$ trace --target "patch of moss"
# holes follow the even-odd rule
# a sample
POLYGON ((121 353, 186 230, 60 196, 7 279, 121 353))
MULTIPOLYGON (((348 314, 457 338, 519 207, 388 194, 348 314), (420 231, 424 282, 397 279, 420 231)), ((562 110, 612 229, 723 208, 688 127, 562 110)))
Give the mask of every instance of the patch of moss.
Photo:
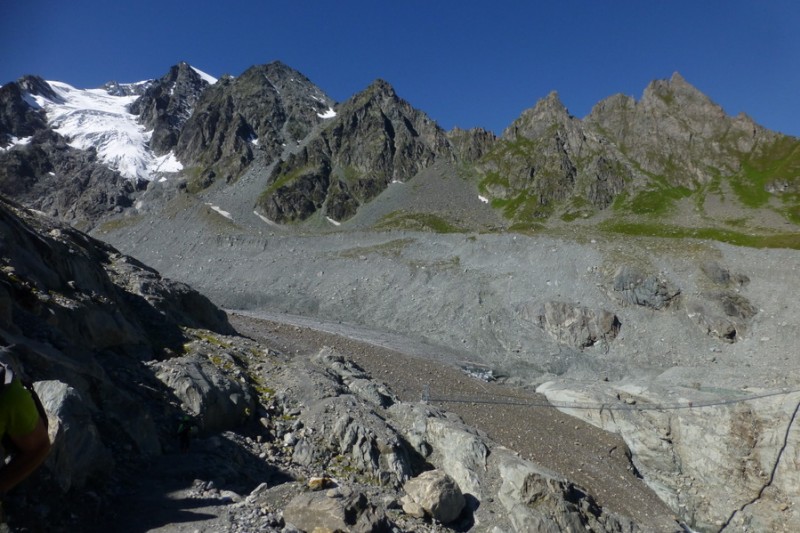
POLYGON ((602 230, 626 235, 680 239, 685 238, 705 239, 728 243, 734 245, 755 248, 779 248, 800 249, 800 233, 788 233, 765 235, 748 234, 716 228, 690 228, 652 223, 644 223, 617 221, 606 221, 599 226, 602 230))
POLYGON ((212 335, 205 333, 200 332, 196 334, 198 338, 216 346, 227 349, 230 348, 230 345, 212 335))
POLYGON ((208 360, 215 366, 221 370, 227 372, 232 372, 235 368, 235 364, 230 360, 218 355, 209 355, 208 360))
POLYGON ((192 194, 197 194, 210 186, 214 180, 213 175, 215 174, 212 169, 198 166, 188 168, 184 171, 184 175, 187 179, 186 186, 186 191, 192 194))
POLYGON ((661 176, 653 176, 650 189, 638 192, 635 196, 629 198, 627 194, 620 194, 614 202, 614 209, 628 211, 634 214, 651 216, 655 217, 667 214, 673 210, 676 202, 692 195, 692 190, 686 187, 670 185, 667 179, 661 176))
POLYGON ((581 196, 573 196, 569 202, 564 213, 563 212, 560 218, 566 222, 571 222, 580 218, 587 218, 591 213, 592 209, 590 203, 586 199, 581 196))
POLYGON ((312 165, 309 165, 301 167, 291 170, 291 171, 281 175, 266 188, 261 194, 259 198, 259 204, 263 198, 264 199, 276 192, 280 188, 290 184, 303 176, 316 170, 316 168, 312 165))
POLYGON ((513 224, 509 227, 509 231, 522 234, 532 234, 540 232, 547 228, 544 224, 533 222, 518 222, 513 224))
POLYGON ((115 219, 106 221, 99 226, 97 230, 100 233, 105 234, 122 230, 129 227, 137 224, 143 220, 142 215, 134 215, 132 216, 120 217, 115 219))

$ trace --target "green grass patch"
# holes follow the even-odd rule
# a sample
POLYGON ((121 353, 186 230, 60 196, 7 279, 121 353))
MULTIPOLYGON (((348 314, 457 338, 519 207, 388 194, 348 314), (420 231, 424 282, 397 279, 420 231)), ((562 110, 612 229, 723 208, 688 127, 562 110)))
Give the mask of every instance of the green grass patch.
POLYGON ((259 200, 264 199, 274 193, 279 189, 290 184, 305 175, 315 172, 316 167, 310 165, 298 168, 281 175, 265 189, 260 196, 259 200))
POLYGON ((662 216, 674 210, 675 203, 682 199, 689 197, 694 193, 688 187, 670 185, 667 179, 662 176, 652 176, 651 188, 637 193, 633 197, 626 192, 618 195, 613 204, 613 209, 617 211, 624 211, 639 215, 656 216, 662 216))
POLYGON ((545 224, 527 221, 514 223, 509 227, 509 231, 516 233, 525 234, 533 234, 538 233, 546 229, 545 224))
POLYGON ((137 224, 145 218, 140 215, 134 215, 132 216, 120 217, 103 223, 98 227, 97 232, 104 234, 119 231, 137 224))
POLYGON ((523 222, 538 219, 544 219, 550 216, 553 211, 553 207, 549 205, 542 205, 537 198, 523 191, 518 194, 514 197, 509 199, 493 199, 490 204, 493 208, 501 210, 505 218, 514 221, 523 222))
POLYGON ((777 248, 800 249, 800 233, 788 233, 765 235, 756 235, 715 228, 690 228, 652 223, 642 223, 618 221, 607 221, 600 224, 600 229, 609 232, 633 236, 669 238, 679 239, 690 238, 712 240, 740 246, 755 248, 777 248))
POLYGON ((800 180, 800 140, 786 136, 780 136, 772 144, 755 150, 743 159, 741 172, 730 178, 732 188, 744 205, 751 207, 760 207, 766 205, 772 196, 767 190, 767 186, 772 182, 786 182, 791 185, 796 186, 800 180))

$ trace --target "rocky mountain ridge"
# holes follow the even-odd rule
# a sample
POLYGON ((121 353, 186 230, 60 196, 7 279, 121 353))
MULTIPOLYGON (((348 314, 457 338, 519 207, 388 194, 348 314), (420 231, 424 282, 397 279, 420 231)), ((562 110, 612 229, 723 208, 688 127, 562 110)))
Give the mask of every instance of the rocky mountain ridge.
MULTIPOLYGON (((484 130, 444 132, 426 115, 398 97, 389 84, 381 80, 338 105, 302 74, 279 62, 250 68, 237 78, 227 76, 213 84, 185 62, 175 66, 163 77, 138 87, 142 95, 128 108, 151 133, 147 149, 160 157, 173 152, 184 168, 179 174, 192 192, 201 192, 220 180, 228 186, 249 170, 257 172, 261 183, 258 197, 250 199, 251 207, 273 222, 284 224, 305 221, 317 212, 339 223, 351 218, 395 181, 408 182, 434 163, 449 166, 448 174, 475 182, 481 193, 512 227, 523 229, 586 218, 599 221, 612 231, 643 231, 659 225, 662 233, 687 226, 686 208, 694 211, 690 228, 700 227, 724 239, 747 228, 772 234, 797 223, 800 165, 800 141, 762 128, 744 115, 732 117, 676 73, 671 79, 651 82, 638 100, 619 94, 600 101, 583 120, 572 116, 554 92, 526 111, 497 138, 484 130)), ((40 141, 11 144, 12 139, 32 139, 32 132, 46 130, 47 118, 26 104, 26 94, 48 94, 46 82, 30 78, 6 85, 0 134, 4 147, 0 168, 24 169, 30 182, 49 181, 42 158, 40 141)), ((116 185, 128 199, 116 205, 133 206, 138 189, 116 185)), ((92 225, 99 221, 98 212, 83 216, 92 225)), ((7 184, 4 193, 15 197, 19 189, 7 184)), ((92 193, 73 190, 72 196, 92 193)))

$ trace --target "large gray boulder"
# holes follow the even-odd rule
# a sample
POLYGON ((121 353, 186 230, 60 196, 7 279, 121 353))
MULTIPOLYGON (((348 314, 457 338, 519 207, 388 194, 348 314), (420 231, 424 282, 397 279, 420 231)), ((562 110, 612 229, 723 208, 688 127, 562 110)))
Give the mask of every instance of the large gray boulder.
POLYGON ((616 270, 613 277, 612 286, 613 294, 626 303, 658 310, 666 308, 680 293, 680 289, 674 286, 669 280, 659 276, 646 274, 634 267, 623 265, 616 270))
POLYGON ((423 473, 405 483, 403 488, 410 500, 421 507, 429 516, 438 521, 445 524, 452 522, 458 517, 465 506, 465 499, 458 486, 454 480, 444 472, 439 470, 430 470, 423 473))
POLYGON ((82 487, 88 479, 98 475, 103 475, 114 467, 114 461, 110 451, 105 445, 93 420, 93 413, 96 409, 89 398, 84 397, 79 391, 62 382, 53 380, 36 382, 35 389, 48 415, 48 426, 52 447, 46 465, 63 492, 82 487))
POLYGON ((300 530, 309 532, 316 531, 345 531, 359 533, 390 531, 385 515, 378 511, 368 501, 364 494, 338 490, 302 493, 294 497, 284 508, 283 515, 285 521, 300 530))
POLYGON ((620 319, 613 313, 600 309, 592 309, 563 302, 555 302, 551 301, 543 304, 536 316, 539 327, 543 328, 548 334, 560 343, 579 349, 591 346, 599 342, 607 344, 615 338, 621 326, 620 319))
POLYGON ((216 356, 211 360, 198 355, 193 355, 155 363, 151 365, 157 378, 173 391, 189 413, 197 417, 203 431, 211 433, 231 429, 240 425, 249 417, 254 405, 254 400, 247 386, 233 377, 227 374, 226 370, 235 372, 236 368, 233 362, 216 356))
POLYGON ((487 459, 490 453, 487 443, 474 429, 467 426, 459 419, 423 405, 403 403, 392 406, 389 411, 393 419, 397 421, 404 430, 404 437, 418 454, 454 479, 464 494, 468 494, 480 500, 484 497, 483 479, 487 468, 487 459))
POLYGON ((582 489, 542 467, 520 458, 508 450, 500 448, 493 459, 493 466, 498 470, 501 481, 498 496, 515 531, 557 533, 564 531, 597 531, 618 532, 637 531, 635 524, 611 514, 604 513, 591 496, 582 489))
POLYGON ((321 457, 332 455, 338 457, 330 466, 332 473, 343 473, 348 470, 355 471, 382 485, 398 487, 412 475, 412 465, 404 439, 394 427, 388 424, 380 412, 384 405, 392 405, 396 400, 386 389, 372 380, 367 380, 367 375, 331 348, 324 348, 313 359, 315 367, 313 372, 304 371, 308 374, 299 387, 305 409, 298 409, 299 415, 295 424, 298 428, 289 440, 295 440, 293 459, 298 463, 310 466, 321 457), (309 428, 319 428, 315 432, 309 428))

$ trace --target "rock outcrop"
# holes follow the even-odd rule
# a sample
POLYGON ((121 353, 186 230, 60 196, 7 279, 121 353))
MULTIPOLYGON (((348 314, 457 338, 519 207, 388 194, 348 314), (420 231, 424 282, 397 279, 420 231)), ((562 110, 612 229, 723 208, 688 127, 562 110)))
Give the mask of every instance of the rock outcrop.
POLYGON ((596 310, 561 302, 546 302, 541 308, 537 315, 537 323, 556 340, 561 343, 579 349, 591 346, 602 341, 607 346, 616 336, 620 329, 621 324, 617 316, 607 310, 596 310))
POLYGON ((672 282, 662 276, 648 275, 633 267, 623 265, 617 269, 614 274, 611 286, 613 295, 617 296, 622 301, 629 304, 642 306, 657 310, 664 309, 680 295, 680 289, 674 286, 672 282))
POLYGON ((153 391, 166 403, 167 394, 140 361, 167 357, 183 350, 187 335, 181 328, 202 327, 226 333, 233 332, 224 314, 199 294, 193 293, 186 286, 163 279, 154 271, 74 229, 33 214, 4 199, 0 201, 0 319, 0 344, 13 353, 32 380, 49 414, 53 451, 38 479, 52 478, 55 482, 50 488, 42 487, 42 497, 52 493, 53 487, 69 495, 80 493, 88 483, 102 483, 114 474, 114 466, 135 456, 146 457, 161 453, 158 424, 171 409, 151 409, 153 391))
POLYGON ((453 149, 444 131, 423 113, 415 109, 398 97, 393 88, 383 80, 379 80, 337 108, 337 116, 332 119, 295 154, 291 155, 275 167, 269 180, 270 185, 258 201, 258 208, 271 220, 282 223, 303 220, 320 211, 336 222, 353 217, 359 206, 374 198, 394 181, 406 182, 437 160, 454 160, 453 149))
POLYGON ((141 122, 147 129, 152 131, 150 146, 157 155, 166 154, 175 147, 185 124, 193 114, 194 108, 209 83, 195 70, 188 64, 183 62, 172 67, 166 75, 149 85, 142 95, 130 107, 130 112, 140 117, 141 122))
POLYGON ((254 159, 256 153, 262 154, 266 162, 272 162, 282 154, 284 145, 295 145, 307 137, 314 127, 326 120, 322 117, 333 108, 334 102, 302 74, 279 62, 252 67, 236 78, 224 77, 204 91, 194 107, 194 111, 185 123, 177 140, 176 153, 179 159, 192 168, 193 185, 201 189, 218 179, 229 181, 235 179, 254 159))
POLYGON ((792 531, 800 527, 800 515, 791 503, 795 498, 798 481, 794 464, 800 438, 800 427, 797 422, 798 393, 773 393, 763 397, 756 391, 721 398, 717 393, 688 388, 666 391, 654 383, 647 387, 616 385, 606 389, 594 387, 589 390, 578 391, 553 384, 546 384, 538 388, 554 403, 604 404, 602 409, 575 409, 572 414, 605 429, 621 434, 631 450, 633 461, 647 483, 677 512, 692 519, 693 529, 701 531, 725 531, 746 528, 761 531, 792 531), (662 407, 665 398, 672 397, 674 402, 662 407))

